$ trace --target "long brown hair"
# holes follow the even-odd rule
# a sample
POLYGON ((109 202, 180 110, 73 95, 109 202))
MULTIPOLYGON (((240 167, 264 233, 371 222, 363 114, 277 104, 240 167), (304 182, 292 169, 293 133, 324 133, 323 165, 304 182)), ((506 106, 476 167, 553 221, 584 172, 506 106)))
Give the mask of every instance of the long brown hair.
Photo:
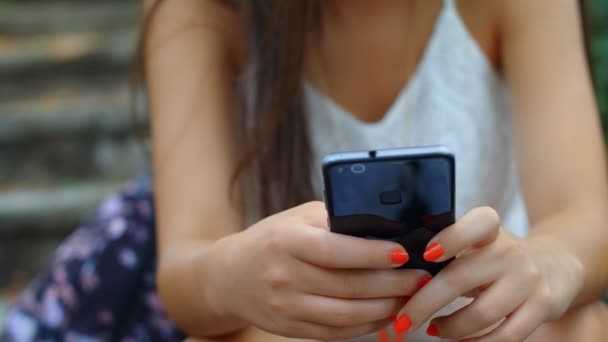
MULTIPOLYGON (((244 206, 261 215, 266 216, 310 200, 314 198, 310 177, 312 156, 302 98, 301 84, 304 61, 304 51, 308 34, 319 27, 320 0, 242 0, 238 1, 222 1, 224 5, 234 7, 244 17, 246 32, 246 45, 247 64, 235 81, 235 106, 233 135, 240 154, 233 174, 231 187, 247 188, 244 206)), ((145 43, 151 21, 163 1, 157 0, 144 18, 132 73, 132 111, 138 116, 136 96, 145 82, 145 43)))

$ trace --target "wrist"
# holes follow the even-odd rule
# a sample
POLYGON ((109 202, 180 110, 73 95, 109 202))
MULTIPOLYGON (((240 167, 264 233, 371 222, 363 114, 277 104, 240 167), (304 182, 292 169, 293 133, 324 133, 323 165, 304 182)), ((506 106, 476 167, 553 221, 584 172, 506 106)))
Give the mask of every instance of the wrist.
MULTIPOLYGON (((230 252, 233 236, 229 236, 215 241, 205 252, 200 254, 197 264, 198 269, 197 276, 198 288, 202 289, 202 295, 203 299, 213 316, 225 321, 240 322, 235 312, 231 307, 230 302, 231 285, 236 283, 228 278, 234 273, 231 269, 230 252)), ((236 324, 245 328, 246 324, 236 324)))
POLYGON ((554 307, 551 314, 551 319, 559 318, 574 302, 581 293, 584 285, 585 273, 584 265, 578 257, 569 249, 567 244, 556 237, 537 235, 531 236, 526 240, 531 256, 550 289, 554 307))

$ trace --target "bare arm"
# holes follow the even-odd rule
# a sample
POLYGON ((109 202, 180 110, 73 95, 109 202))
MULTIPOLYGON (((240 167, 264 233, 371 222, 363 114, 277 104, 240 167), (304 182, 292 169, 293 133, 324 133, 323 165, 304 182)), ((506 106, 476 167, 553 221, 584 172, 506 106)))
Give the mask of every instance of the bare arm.
POLYGON ((180 328, 192 334, 203 331, 218 335, 245 326, 243 322, 223 319, 212 312, 205 294, 206 286, 203 260, 208 247, 214 240, 238 231, 243 227, 237 208, 233 207, 228 196, 229 181, 234 164, 230 134, 231 81, 235 71, 234 60, 227 43, 231 37, 225 21, 231 21, 230 12, 214 1, 181 0, 164 0, 153 17, 149 34, 146 39, 147 69, 152 115, 152 132, 154 151, 154 169, 159 263, 157 276, 159 292, 170 315, 180 328))
POLYGON ((606 183, 605 155, 597 112, 584 55, 576 0, 506 0, 488 3, 499 6, 499 32, 502 67, 512 95, 513 112, 512 118, 518 168, 532 229, 528 237, 520 238, 502 228, 497 213, 490 208, 475 208, 435 236, 430 242, 442 248, 433 261, 440 262, 453 257, 457 258, 414 295, 404 307, 401 319, 411 317, 411 329, 418 328, 435 313, 460 295, 476 290, 480 292, 470 304, 446 316, 432 318, 430 332, 443 338, 460 339, 476 335, 473 341, 523 340, 550 321, 574 320, 565 313, 574 306, 598 300, 608 285, 608 268, 604 267, 608 256, 608 187, 606 183))
POLYGON ((506 77, 510 85, 513 101, 513 119, 518 167, 532 228, 531 238, 568 252, 582 264, 584 270, 583 289, 576 301, 585 302, 596 299, 608 288, 608 269, 604 266, 608 257, 608 198, 605 155, 598 115, 584 53, 578 5, 576 0, 553 0, 533 1, 504 1, 506 9, 503 13, 503 60, 506 77))
POLYGON ((238 39, 238 23, 234 12, 217 1, 187 0, 164 0, 153 20, 146 50, 149 57, 147 68, 153 120, 154 168, 159 260, 157 280, 160 295, 171 318, 190 336, 219 341, 290 341, 277 335, 327 340, 344 339, 374 332, 387 325, 402 304, 402 297, 414 291, 424 272, 411 270, 394 271, 404 260, 391 257, 405 253, 402 246, 392 241, 373 241, 335 234, 328 231, 326 206, 319 202, 308 203, 268 217, 245 230, 239 209, 232 204, 229 195, 230 178, 235 164, 231 134, 232 86, 237 70, 239 51, 231 42, 238 39))

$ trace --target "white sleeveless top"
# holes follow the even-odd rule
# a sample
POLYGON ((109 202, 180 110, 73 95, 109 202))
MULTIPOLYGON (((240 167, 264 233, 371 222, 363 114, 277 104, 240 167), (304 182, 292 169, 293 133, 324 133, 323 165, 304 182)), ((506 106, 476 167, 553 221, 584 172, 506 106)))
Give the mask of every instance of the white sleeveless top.
MULTIPOLYGON (((309 83, 304 84, 304 93, 308 113, 314 161, 313 183, 318 199, 322 199, 321 161, 325 155, 333 152, 428 145, 445 145, 453 151, 456 159, 456 216, 460 217, 470 209, 480 206, 491 206, 501 215, 503 227, 522 237, 528 232, 528 220, 518 182, 513 149, 509 96, 503 80, 463 23, 453 0, 444 0, 444 6, 439 15, 429 42, 417 69, 408 84, 400 93, 382 120, 372 123, 362 122, 318 91, 309 83)), ((424 334, 425 325, 419 331, 408 337, 407 341, 440 341, 424 334)), ((441 312, 443 316, 462 305, 466 302, 455 303, 441 312)), ((367 337, 356 341, 377 341, 377 337, 367 337)))

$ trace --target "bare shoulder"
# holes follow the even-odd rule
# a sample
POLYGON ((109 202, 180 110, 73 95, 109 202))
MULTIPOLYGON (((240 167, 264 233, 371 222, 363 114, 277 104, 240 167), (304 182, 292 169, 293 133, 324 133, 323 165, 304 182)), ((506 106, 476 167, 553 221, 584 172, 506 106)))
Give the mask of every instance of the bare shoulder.
POLYGON ((242 59, 243 51, 243 28, 241 16, 237 8, 231 1, 221 0, 144 0, 144 10, 150 25, 147 37, 147 50, 152 51, 163 47, 166 43, 186 37, 190 40, 211 41, 219 48, 232 55, 238 63, 242 59))
POLYGON ((499 68, 501 67, 501 43, 505 35, 543 21, 549 21, 560 22, 569 28, 578 17, 579 0, 497 0, 493 1, 481 0, 455 0, 460 15, 471 34, 486 53, 491 61, 499 68))
POLYGON ((572 28, 580 19, 580 0, 536 0, 532 1, 522 0, 499 0, 491 3, 495 3, 498 22, 502 33, 517 31, 526 27, 543 26, 544 23, 559 23, 564 24, 564 27, 572 28))

